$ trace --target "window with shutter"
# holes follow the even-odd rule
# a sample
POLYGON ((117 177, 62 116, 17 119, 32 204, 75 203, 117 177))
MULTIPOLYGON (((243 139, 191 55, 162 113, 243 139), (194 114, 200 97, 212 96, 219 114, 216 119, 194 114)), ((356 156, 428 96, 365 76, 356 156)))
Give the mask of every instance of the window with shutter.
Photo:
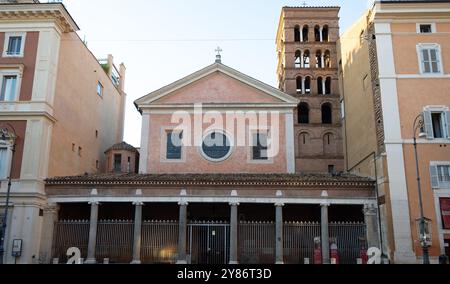
POLYGON ((438 74, 442 72, 441 69, 441 57, 440 52, 439 45, 435 44, 422 44, 418 46, 418 51, 420 55, 420 59, 421 73, 426 74, 438 74))
POLYGON ((432 165, 430 168, 430 174, 431 184, 433 189, 439 188, 439 182, 437 166, 436 165, 432 165))

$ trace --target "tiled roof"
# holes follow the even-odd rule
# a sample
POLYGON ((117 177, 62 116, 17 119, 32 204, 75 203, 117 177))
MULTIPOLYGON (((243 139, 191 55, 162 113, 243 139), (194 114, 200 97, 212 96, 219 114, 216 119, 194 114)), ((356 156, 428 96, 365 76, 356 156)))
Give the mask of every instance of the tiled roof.
POLYGON ((125 150, 130 151, 137 152, 137 149, 133 146, 125 142, 121 142, 114 145, 104 152, 106 153, 112 150, 125 150))
POLYGON ((46 180, 47 185, 108 185, 112 184, 121 185, 245 185, 286 185, 290 186, 305 185, 321 185, 323 184, 341 186, 345 185, 362 186, 373 186, 374 182, 373 179, 347 174, 333 176, 328 174, 95 174, 93 175, 75 176, 50 178, 46 180))
POLYGON ((313 8, 313 9, 320 8, 328 9, 330 8, 334 9, 336 8, 340 9, 342 7, 338 6, 284 6, 283 9, 286 8, 290 9, 291 8, 295 8, 293 9, 300 8, 310 9, 313 8))
POLYGON ((450 0, 381 0, 381 3, 396 3, 400 2, 409 3, 450 3, 450 0))

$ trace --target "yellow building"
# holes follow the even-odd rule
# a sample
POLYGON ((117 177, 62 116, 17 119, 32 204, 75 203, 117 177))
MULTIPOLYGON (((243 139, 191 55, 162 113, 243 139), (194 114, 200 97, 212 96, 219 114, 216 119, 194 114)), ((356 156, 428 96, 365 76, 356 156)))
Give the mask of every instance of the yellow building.
POLYGON ((368 11, 341 36, 339 67, 345 138, 346 166, 348 171, 365 176, 377 177, 378 190, 383 240, 383 251, 394 263, 410 263, 421 262, 424 244, 429 247, 431 262, 437 262, 440 255, 449 253, 450 231, 448 215, 450 199, 450 55, 450 1, 374 1, 373 7, 368 11), (421 216, 413 137, 418 138, 417 143, 421 191, 423 198, 423 217, 431 219, 431 229, 425 242, 419 241, 419 220, 421 216))

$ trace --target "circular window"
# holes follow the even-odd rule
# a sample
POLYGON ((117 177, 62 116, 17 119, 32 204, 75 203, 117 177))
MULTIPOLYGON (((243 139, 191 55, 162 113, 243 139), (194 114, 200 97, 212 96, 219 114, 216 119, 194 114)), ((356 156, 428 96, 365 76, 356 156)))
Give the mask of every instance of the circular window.
POLYGON ((218 162, 222 161, 226 159, 231 155, 232 149, 231 141, 230 140, 225 133, 218 131, 213 131, 204 137, 203 140, 201 149, 203 156, 207 159, 211 161, 218 162))

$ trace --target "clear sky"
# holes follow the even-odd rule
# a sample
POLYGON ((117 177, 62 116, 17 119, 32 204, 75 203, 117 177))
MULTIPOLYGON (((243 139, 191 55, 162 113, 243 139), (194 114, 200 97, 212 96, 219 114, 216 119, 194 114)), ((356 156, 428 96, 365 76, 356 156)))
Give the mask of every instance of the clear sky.
POLYGON ((368 7, 368 0, 220 0, 65 0, 64 3, 80 27, 80 36, 88 41, 88 46, 97 57, 102 58, 110 53, 114 55, 116 64, 125 63, 127 70, 125 86, 127 99, 124 141, 138 147, 140 143, 141 118, 133 104, 134 100, 192 73, 214 62, 216 46, 220 46, 223 50, 222 62, 227 65, 271 85, 277 87, 275 39, 280 14, 282 6, 299 6, 305 2, 309 5, 341 6, 341 32, 345 31, 368 7))

